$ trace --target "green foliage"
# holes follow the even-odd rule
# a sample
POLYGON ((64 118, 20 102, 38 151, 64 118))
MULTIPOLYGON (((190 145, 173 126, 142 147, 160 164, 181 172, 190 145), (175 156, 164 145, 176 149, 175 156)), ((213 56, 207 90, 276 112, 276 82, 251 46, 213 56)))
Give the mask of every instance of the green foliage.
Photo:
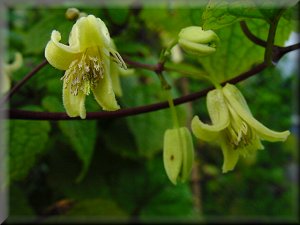
MULTIPOLYGON (((78 158, 82 161, 83 165, 82 170, 80 174, 76 180, 80 181, 88 170, 90 163, 95 147, 96 139, 97 135, 96 122, 94 121, 59 121, 58 124, 60 129, 62 133, 70 144, 72 148, 77 154, 78 158)), ((59 111, 63 110, 61 103, 54 97, 48 96, 43 99, 43 106, 50 111, 59 111)))
POLYGON ((62 37, 62 43, 66 43, 68 39, 68 35, 71 29, 72 25, 72 23, 67 21, 63 23, 61 21, 65 19, 65 9, 61 9, 59 10, 55 10, 55 11, 51 13, 47 13, 45 10, 42 19, 38 21, 35 25, 30 28, 28 32, 24 35, 25 51, 26 53, 30 53, 39 54, 43 52, 45 47, 45 46, 50 39, 50 36, 53 29, 57 30, 61 33, 62 37))
POLYGON ((9 136, 10 134, 9 143, 9 173, 11 181, 24 179, 28 174, 30 170, 35 164, 39 156, 44 153, 46 144, 48 140, 48 134, 51 128, 49 122, 45 121, 41 122, 19 120, 21 121, 10 121, 9 126, 9 136))

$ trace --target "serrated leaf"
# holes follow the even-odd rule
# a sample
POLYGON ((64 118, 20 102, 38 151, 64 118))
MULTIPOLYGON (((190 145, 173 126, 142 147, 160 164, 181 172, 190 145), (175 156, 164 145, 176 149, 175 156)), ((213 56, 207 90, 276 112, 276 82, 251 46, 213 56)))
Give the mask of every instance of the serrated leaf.
MULTIPOLYGON (((75 151, 78 157, 83 163, 81 172, 76 180, 80 181, 84 176, 88 170, 90 163, 95 147, 97 133, 97 129, 96 122, 94 121, 78 120, 80 121, 59 121, 58 123, 60 129, 69 142, 72 147, 72 150, 75 151)), ((52 96, 48 96, 43 99, 42 103, 43 107, 50 111, 63 111, 63 106, 61 102, 57 98, 52 96)))
POLYGON ((64 135, 68 138, 73 150, 77 153, 77 155, 82 162, 83 163, 82 170, 80 174, 77 179, 79 181, 82 179, 88 170, 90 163, 95 147, 97 132, 96 125, 96 121, 60 121, 59 126, 64 135))
POLYGON ((50 123, 47 121, 32 121, 16 120, 12 120, 9 124, 10 129, 9 146, 9 166, 10 170, 9 172, 11 181, 18 180, 25 178, 30 170, 34 165, 38 156, 42 154, 45 149, 48 138, 48 134, 50 130, 50 123))

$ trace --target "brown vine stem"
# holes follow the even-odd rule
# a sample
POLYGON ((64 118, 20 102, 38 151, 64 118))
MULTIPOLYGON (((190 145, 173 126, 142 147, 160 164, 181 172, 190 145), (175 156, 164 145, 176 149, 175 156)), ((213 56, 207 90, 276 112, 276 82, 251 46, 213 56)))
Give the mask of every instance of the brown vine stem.
POLYGON ((266 47, 267 44, 266 41, 263 40, 257 37, 253 34, 252 33, 249 29, 245 21, 241 21, 240 24, 241 27, 243 32, 251 41, 260 46, 265 47, 266 47))
MULTIPOLYGON (((130 116, 159 110, 169 107, 168 102, 167 101, 143 106, 122 109, 117 111, 109 112, 91 112, 87 113, 87 120, 99 119, 114 118, 130 116)), ((21 110, 13 109, 9 109, 4 112, 8 112, 8 118, 11 119, 43 120, 80 120, 80 117, 70 118, 66 113, 62 112, 38 112, 21 110)), ((235 84, 252 76, 262 71, 269 66, 264 62, 259 64, 247 71, 229 80, 222 83, 223 86, 226 83, 230 83, 235 84)), ((177 105, 196 100, 197 99, 206 95, 214 87, 210 87, 201 91, 177 98, 174 101, 174 105, 177 105)), ((4 99, 9 100, 10 97, 35 74, 44 66, 47 64, 47 61, 43 61, 27 75, 14 87, 4 99)), ((278 60, 284 55, 289 52, 300 48, 300 43, 298 43, 293 45, 285 47, 281 47, 275 46, 272 48, 276 49, 275 54, 273 54, 273 61, 278 60)), ((141 68, 150 70, 156 72, 161 71, 163 68, 161 64, 151 65, 132 61, 127 58, 125 58, 127 64, 137 68, 141 68)))
MULTIPOLYGON (((110 112, 105 111, 97 112, 88 112, 86 118, 87 120, 100 119, 116 118, 130 116, 160 110, 169 107, 169 105, 167 101, 157 103, 143 106, 128 108, 110 112)), ((69 117, 66 113, 62 112, 38 112, 21 110, 13 109, 9 109, 8 112, 8 117, 11 119, 17 119, 40 120, 82 120, 78 117, 69 117)), ((251 76, 255 75, 265 69, 268 66, 264 63, 261 63, 248 71, 243 73, 236 77, 222 83, 223 86, 226 83, 230 83, 234 84, 246 79, 251 76)), ((195 93, 194 93, 174 99, 174 105, 179 105, 191 101, 195 100, 206 95, 206 94, 215 87, 210 87, 195 93)))

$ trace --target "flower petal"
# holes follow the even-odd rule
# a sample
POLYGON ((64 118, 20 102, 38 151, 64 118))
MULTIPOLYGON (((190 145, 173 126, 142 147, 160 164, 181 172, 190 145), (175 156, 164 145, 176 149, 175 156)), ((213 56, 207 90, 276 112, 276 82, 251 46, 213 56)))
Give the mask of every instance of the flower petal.
POLYGON ((222 168, 222 172, 225 173, 229 171, 233 170, 238 160, 239 156, 239 151, 237 150, 233 150, 232 147, 227 144, 226 141, 222 141, 222 142, 221 146, 224 159, 223 165, 222 168))
POLYGON ((63 98, 63 103, 66 110, 66 113, 71 117, 75 117, 79 116, 83 119, 87 118, 86 117, 86 112, 84 102, 85 104, 85 99, 86 95, 81 91, 80 90, 76 96, 72 94, 70 89, 71 87, 70 83, 66 84, 65 80, 64 79, 63 98))
POLYGON ((110 62, 110 73, 113 89, 114 91, 117 96, 122 96, 122 89, 121 87, 119 73, 120 73, 119 68, 117 64, 113 62, 110 62))
POLYGON ((4 67, 4 71, 8 74, 12 73, 13 72, 20 68, 23 64, 23 58, 21 53, 17 52, 15 54, 15 58, 13 62, 10 64, 5 64, 4 67))
POLYGON ((177 183, 177 179, 180 173, 182 166, 183 155, 184 147, 186 146, 180 146, 184 143, 180 144, 181 140, 180 131, 179 129, 167 129, 164 134, 163 156, 164 167, 168 177, 171 182, 176 185, 177 183))
POLYGON ((0 96, 5 93, 8 92, 11 86, 11 82, 9 76, 5 73, 2 74, 4 75, 0 77, 0 96))
POLYGON ((257 133, 261 139, 267 140, 271 142, 281 141, 285 141, 286 139, 290 133, 289 131, 279 132, 273 131, 266 127, 254 118, 247 108, 244 107, 245 103, 242 100, 240 96, 242 94, 236 94, 239 92, 232 91, 233 89, 226 85, 223 89, 223 92, 228 102, 234 109, 242 119, 248 123, 257 133))
POLYGON ((74 25, 71 31, 69 39, 70 46, 78 51, 83 51, 87 48, 95 46, 109 48, 110 44, 110 36, 107 28, 104 22, 100 19, 92 15, 88 15, 90 16, 79 18, 76 23, 74 25))
POLYGON ((219 134, 220 136, 220 131, 221 131, 228 126, 228 123, 224 124, 219 124, 209 125, 204 123, 200 120, 198 116, 194 116, 191 123, 191 128, 194 135, 198 138, 205 141, 209 142, 218 140, 219 134))
POLYGON ((208 55, 215 52, 216 50, 216 49, 207 45, 193 42, 186 40, 181 40, 181 38, 178 42, 181 48, 183 48, 184 51, 190 54, 194 54, 199 56, 203 56, 208 55))
POLYGON ((51 39, 48 43, 45 49, 45 56, 48 62, 54 67, 61 70, 67 70, 72 61, 79 57, 79 52, 75 50, 71 47, 63 44, 59 42, 61 40, 61 36, 59 32, 55 30, 53 30, 51 35, 51 39))
POLYGON ((103 57, 104 63, 104 75, 98 83, 96 87, 92 90, 94 94, 96 101, 101 105, 103 109, 108 111, 112 111, 116 110, 120 108, 116 100, 116 98, 114 92, 110 75, 110 63, 108 58, 107 57, 103 57))

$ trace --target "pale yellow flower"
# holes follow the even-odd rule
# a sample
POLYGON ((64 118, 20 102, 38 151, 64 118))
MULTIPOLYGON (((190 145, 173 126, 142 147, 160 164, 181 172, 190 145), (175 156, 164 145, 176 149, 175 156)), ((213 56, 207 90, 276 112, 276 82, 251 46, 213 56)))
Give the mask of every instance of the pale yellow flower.
POLYGON ((204 124, 196 115, 192 121, 192 130, 196 137, 207 142, 216 142, 221 146, 224 158, 223 168, 222 166, 223 173, 234 169, 240 155, 245 156, 255 152, 256 150, 263 149, 263 145, 261 144, 261 140, 266 140, 272 142, 285 141, 290 133, 289 131, 277 132, 269 129, 262 124, 253 117, 246 101, 240 91, 233 84, 226 84, 225 87, 210 91, 207 95, 207 106, 212 125, 204 124))
POLYGON ((92 15, 88 15, 90 16, 79 18, 72 28, 69 38, 69 45, 65 45, 59 42, 62 38, 58 31, 54 30, 51 35, 51 39, 48 43, 45 50, 45 57, 51 65, 58 69, 66 71, 63 77, 63 101, 67 114, 71 117, 79 116, 82 118, 86 118, 85 101, 85 97, 92 91, 97 102, 104 110, 111 111, 116 110, 120 108, 116 100, 110 71, 111 69, 111 60, 115 61, 120 67, 127 68, 120 55, 112 48, 110 36, 107 28, 102 20, 92 15))

